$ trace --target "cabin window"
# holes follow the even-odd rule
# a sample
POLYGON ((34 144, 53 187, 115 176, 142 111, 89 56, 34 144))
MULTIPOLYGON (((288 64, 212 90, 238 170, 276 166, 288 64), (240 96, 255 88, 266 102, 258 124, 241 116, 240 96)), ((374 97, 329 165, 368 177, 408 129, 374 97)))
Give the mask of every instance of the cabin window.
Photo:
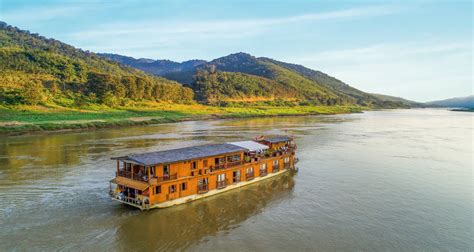
POLYGON ((225 158, 215 158, 215 162, 216 166, 218 164, 223 164, 225 162, 225 158))
POLYGON ((173 185, 169 186, 169 193, 173 193, 176 192, 176 185, 173 185))
POLYGON ((200 170, 202 169, 198 170, 198 174, 201 175, 202 175, 202 170, 200 170))
POLYGON ((240 155, 233 155, 231 156, 227 156, 227 162, 236 162, 240 161, 240 155))
POLYGON ((208 183, 208 178, 203 178, 205 179, 199 179, 198 184, 199 185, 207 185, 208 183))
POLYGON ((155 189, 155 194, 160 194, 161 192, 161 186, 156 186, 155 189))
POLYGON ((279 162, 279 160, 274 160, 273 163, 274 166, 278 166, 279 162))
POLYGON ((220 182, 225 181, 225 173, 221 174, 218 174, 217 177, 217 181, 220 182))
POLYGON ((181 183, 181 191, 185 191, 187 188, 187 183, 185 182, 183 183, 181 183))
POLYGON ((207 168, 208 166, 208 160, 206 159, 207 160, 203 160, 203 164, 204 168, 207 168))
POLYGON ((246 171, 248 175, 248 173, 253 173, 253 167, 248 167, 246 171))
POLYGON ((290 159, 289 157, 285 157, 284 159, 284 163, 289 163, 290 159))
POLYGON ((147 168, 150 169, 150 178, 154 177, 155 173, 155 167, 154 166, 151 166, 147 168))
POLYGON ((237 170, 233 172, 233 182, 235 183, 240 181, 240 175, 241 177, 240 172, 240 170, 237 170))
POLYGON ((169 174, 169 165, 164 165, 163 168, 163 173, 165 174, 169 174))
POLYGON ((267 167, 266 163, 260 165, 260 170, 264 171, 265 169, 266 171, 267 167))
POLYGON ((197 162, 195 161, 191 163, 191 169, 196 169, 197 167, 197 162))

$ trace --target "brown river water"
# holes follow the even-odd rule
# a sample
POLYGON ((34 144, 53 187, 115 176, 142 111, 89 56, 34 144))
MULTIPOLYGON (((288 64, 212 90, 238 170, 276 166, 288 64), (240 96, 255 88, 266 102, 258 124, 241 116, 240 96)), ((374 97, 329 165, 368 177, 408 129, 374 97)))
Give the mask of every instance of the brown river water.
POLYGON ((141 251, 152 250, 245 251, 351 251, 355 250, 392 251, 473 250, 473 134, 474 114, 441 110, 414 110, 373 111, 357 114, 325 116, 286 117, 201 121, 82 132, 70 132, 4 137, 0 138, 0 251, 23 250, 141 251), (209 198, 170 208, 142 212, 110 200, 107 194, 110 179, 114 176, 115 164, 110 158, 121 155, 209 143, 248 139, 263 134, 286 134, 294 134, 298 147, 299 173, 287 175, 209 198))

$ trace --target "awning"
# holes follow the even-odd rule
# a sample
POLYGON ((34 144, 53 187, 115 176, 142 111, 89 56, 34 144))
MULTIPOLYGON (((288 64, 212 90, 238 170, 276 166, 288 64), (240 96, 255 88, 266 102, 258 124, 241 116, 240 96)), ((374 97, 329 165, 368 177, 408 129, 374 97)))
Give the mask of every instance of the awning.
POLYGON ((265 150, 270 148, 266 145, 264 145, 254 141, 240 141, 238 142, 230 142, 229 144, 235 145, 246 149, 250 151, 260 151, 265 150))
POLYGON ((113 179, 109 182, 135 189, 143 191, 149 187, 150 185, 147 183, 138 181, 123 177, 117 177, 113 179))

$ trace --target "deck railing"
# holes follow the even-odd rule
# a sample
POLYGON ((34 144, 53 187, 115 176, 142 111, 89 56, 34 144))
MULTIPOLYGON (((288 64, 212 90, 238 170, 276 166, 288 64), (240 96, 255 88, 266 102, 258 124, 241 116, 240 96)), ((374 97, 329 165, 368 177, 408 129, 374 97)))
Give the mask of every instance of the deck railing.
POLYGON ((274 165, 272 168, 272 172, 274 173, 279 171, 279 166, 278 165, 274 165))
POLYGON ((112 191, 109 191, 109 195, 114 198, 120 200, 120 201, 140 206, 143 208, 149 208, 149 203, 146 203, 142 200, 132 197, 126 196, 122 194, 117 194, 112 191))
POLYGON ((132 173, 131 171, 119 170, 120 171, 116 172, 116 176, 124 177, 133 179, 134 180, 146 182, 148 181, 147 178, 147 176, 142 174, 140 175, 137 173, 133 173, 133 177, 132 178, 132 173))
POLYGON ((222 164, 217 164, 211 167, 211 172, 217 170, 224 169, 240 165, 241 165, 245 162, 242 160, 240 160, 240 161, 224 163, 222 164))
POLYGON ((294 148, 289 148, 286 150, 279 150, 264 154, 263 154, 256 156, 248 156, 251 157, 247 160, 241 160, 233 162, 230 162, 226 163, 216 164, 210 167, 210 172, 214 172, 214 171, 233 167, 245 164, 246 163, 254 163, 259 161, 262 159, 284 156, 292 154, 294 154, 294 148))
POLYGON ((241 181, 241 177, 239 176, 235 176, 237 177, 233 177, 234 184, 235 183, 237 183, 241 181))
POLYGON ((166 174, 162 177, 157 177, 158 182, 168 181, 169 180, 173 180, 177 179, 177 173, 173 174, 166 174))
POLYGON ((250 172, 246 174, 246 180, 252 180, 254 177, 254 172, 250 172))
POLYGON ((296 150, 296 146, 291 146, 291 145, 285 150, 274 150, 273 152, 269 153, 270 158, 271 157, 275 157, 284 155, 289 154, 294 154, 295 150, 296 150))
POLYGON ((131 176, 131 172, 129 171, 124 170, 120 170, 117 172, 116 173, 117 176, 126 177, 130 178, 131 176))
POLYGON ((198 190, 197 188, 198 194, 200 194, 205 193, 209 191, 209 187, 208 184, 200 184, 202 185, 198 185, 198 190))
POLYGON ((227 186, 227 181, 225 180, 221 181, 217 181, 217 185, 216 188, 219 189, 223 188, 227 186))
POLYGON ((242 160, 238 161, 232 162, 227 163, 226 167, 232 167, 240 165, 242 165, 244 161, 242 160))
POLYGON ((212 167, 215 169, 221 169, 225 168, 225 163, 221 163, 223 164, 216 164, 212 167))
POLYGON ((267 175, 267 170, 266 169, 264 170, 260 170, 260 176, 262 177, 267 175))
POLYGON ((217 164, 215 165, 210 167, 210 171, 212 172, 216 170, 225 169, 226 167, 226 165, 224 164, 217 164))

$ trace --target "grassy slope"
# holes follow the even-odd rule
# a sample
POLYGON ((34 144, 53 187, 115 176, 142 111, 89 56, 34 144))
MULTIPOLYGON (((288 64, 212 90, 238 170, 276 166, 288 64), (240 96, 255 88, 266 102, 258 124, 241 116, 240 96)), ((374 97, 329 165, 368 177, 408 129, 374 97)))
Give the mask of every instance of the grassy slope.
POLYGON ((202 94, 199 98, 207 102, 213 103, 225 101, 244 101, 248 102, 257 101, 267 101, 279 98, 290 100, 294 100, 296 95, 295 90, 280 83, 273 80, 253 75, 236 72, 223 72, 219 71, 214 73, 199 74, 195 84, 196 93, 202 94))
POLYGON ((300 95, 308 99, 313 99, 318 96, 322 97, 333 98, 338 98, 331 90, 326 89, 322 86, 318 85, 306 78, 296 73, 275 64, 268 62, 262 62, 262 64, 272 71, 273 75, 273 79, 277 81, 293 88, 300 91, 300 95))
POLYGON ((21 95, 30 83, 39 83, 44 87, 43 91, 49 90, 52 83, 56 83, 63 92, 70 91, 72 100, 80 102, 83 95, 88 96, 92 91, 99 97, 101 91, 111 91, 120 101, 124 98, 135 100, 155 100, 179 102, 190 101, 193 95, 187 95, 188 98, 183 98, 183 94, 192 94, 191 90, 174 81, 144 73, 142 71, 119 64, 53 39, 49 39, 8 25, 0 21, 0 103, 9 105, 21 103, 26 103, 21 95), (111 77, 102 83, 94 83, 90 85, 88 75, 92 73, 99 73, 104 74, 111 77), (21 94, 13 99, 5 99, 12 91, 21 94), (115 92, 123 86, 126 92, 115 92), (125 79, 130 80, 126 84, 120 85, 125 79), (166 95, 159 91, 154 90, 167 90, 166 95))
POLYGON ((220 107, 207 106, 198 104, 188 105, 183 104, 151 103, 152 102, 139 104, 134 107, 125 107, 113 109, 105 107, 98 107, 90 108, 86 110, 68 109, 62 107, 48 106, 20 106, 12 108, 0 107, 0 134, 14 134, 38 131, 50 131, 68 129, 88 129, 114 127, 149 124, 183 121, 186 120, 199 120, 215 118, 238 118, 262 116, 291 115, 300 115, 331 114, 361 112, 363 108, 354 106, 300 106, 286 107, 270 106, 220 107))

